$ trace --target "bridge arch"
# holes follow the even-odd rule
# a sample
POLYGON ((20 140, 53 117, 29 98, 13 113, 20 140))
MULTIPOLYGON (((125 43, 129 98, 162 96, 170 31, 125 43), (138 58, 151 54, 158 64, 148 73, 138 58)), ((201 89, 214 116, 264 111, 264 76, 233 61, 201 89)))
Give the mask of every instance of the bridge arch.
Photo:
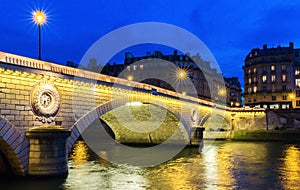
POLYGON ((230 119, 226 118, 226 115, 216 114, 208 113, 210 114, 206 114, 201 120, 200 119, 199 126, 204 127, 206 123, 206 121, 207 123, 209 119, 213 119, 214 117, 218 119, 221 119, 226 122, 227 125, 228 123, 228 129, 231 130, 230 125, 230 119))
MULTIPOLYGON (((69 138, 67 140, 67 147, 69 151, 70 151, 72 147, 81 134, 92 124, 95 120, 100 118, 100 116, 112 110, 117 107, 124 106, 129 102, 128 99, 123 99, 119 99, 110 101, 106 103, 100 105, 94 108, 90 111, 77 120, 75 124, 71 127, 71 134, 69 138)), ((184 127, 185 131, 184 131, 187 135, 189 139, 191 139, 190 132, 190 127, 183 117, 182 118, 181 114, 171 107, 167 105, 164 107, 158 103, 154 101, 151 101, 147 100, 143 97, 138 97, 133 101, 136 101, 147 104, 152 104, 163 108, 166 109, 176 116, 177 119, 181 122, 184 127)))
POLYGON ((7 161, 11 170, 12 173, 18 175, 26 175, 28 170, 28 163, 29 145, 29 141, 25 138, 24 133, 18 131, 16 127, 11 123, 5 119, 1 116, 0 117, 0 151, 5 158, 2 158, 7 161))

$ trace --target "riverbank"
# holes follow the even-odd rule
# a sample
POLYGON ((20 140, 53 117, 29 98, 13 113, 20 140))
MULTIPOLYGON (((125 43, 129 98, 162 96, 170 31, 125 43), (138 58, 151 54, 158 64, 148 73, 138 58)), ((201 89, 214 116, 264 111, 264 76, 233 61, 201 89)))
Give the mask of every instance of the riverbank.
POLYGON ((300 142, 300 131, 284 130, 266 130, 248 131, 244 130, 242 131, 222 132, 205 132, 203 133, 204 137, 204 140, 214 139, 215 140, 225 140, 244 141, 272 141, 293 142, 300 142))

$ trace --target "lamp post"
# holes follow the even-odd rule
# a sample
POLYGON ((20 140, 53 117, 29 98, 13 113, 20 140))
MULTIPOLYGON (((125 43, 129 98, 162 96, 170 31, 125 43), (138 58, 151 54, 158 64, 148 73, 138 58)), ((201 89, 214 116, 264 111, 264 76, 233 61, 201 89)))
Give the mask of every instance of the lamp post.
POLYGON ((46 17, 45 13, 41 10, 36 10, 38 11, 34 12, 34 21, 38 26, 38 59, 41 60, 41 27, 45 22, 46 21, 46 17))

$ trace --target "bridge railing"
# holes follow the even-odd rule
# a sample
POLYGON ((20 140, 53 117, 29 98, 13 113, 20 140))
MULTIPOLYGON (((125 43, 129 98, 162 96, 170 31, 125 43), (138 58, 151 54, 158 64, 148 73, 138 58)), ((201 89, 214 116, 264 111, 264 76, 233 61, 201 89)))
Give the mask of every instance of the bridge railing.
MULTIPOLYGON (((0 61, 6 63, 35 69, 49 71, 62 74, 68 75, 100 81, 131 87, 147 90, 155 89, 158 94, 171 96, 183 100, 191 101, 197 103, 226 110, 238 111, 245 110, 245 108, 229 108, 225 106, 209 101, 195 97, 193 97, 183 94, 168 90, 155 86, 147 84, 114 77, 85 70, 66 66, 53 63, 45 61, 34 59, 18 55, 8 53, 0 51, 0 61)), ((254 108, 257 109, 259 108, 254 108)))

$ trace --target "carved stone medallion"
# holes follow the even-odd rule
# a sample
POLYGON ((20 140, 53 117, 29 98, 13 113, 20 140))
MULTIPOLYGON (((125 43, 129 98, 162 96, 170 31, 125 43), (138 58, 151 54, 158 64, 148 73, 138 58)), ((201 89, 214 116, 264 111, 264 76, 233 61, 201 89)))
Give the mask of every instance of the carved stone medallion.
POLYGON ((57 113, 60 107, 60 96, 56 87, 52 83, 45 81, 40 83, 33 89, 31 96, 31 102, 33 109, 39 120, 43 120, 43 122, 45 122, 49 119, 48 123, 49 122, 55 119, 53 118, 57 113))

